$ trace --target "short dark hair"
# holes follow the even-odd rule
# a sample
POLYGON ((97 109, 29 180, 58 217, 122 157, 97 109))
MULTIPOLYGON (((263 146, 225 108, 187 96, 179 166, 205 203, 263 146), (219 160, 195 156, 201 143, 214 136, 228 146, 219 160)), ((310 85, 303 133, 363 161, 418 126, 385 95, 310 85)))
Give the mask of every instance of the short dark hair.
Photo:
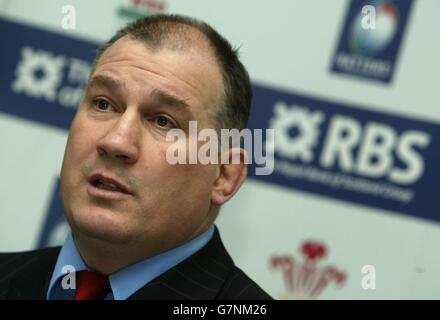
POLYGON ((214 112, 215 121, 218 127, 231 129, 236 128, 240 130, 246 127, 249 116, 252 99, 252 90, 248 73, 238 57, 238 50, 232 47, 228 41, 208 24, 200 20, 180 15, 160 14, 145 17, 134 22, 121 29, 106 43, 99 49, 95 61, 95 65, 104 52, 114 43, 119 39, 127 35, 148 45, 154 48, 165 46, 175 49, 183 48, 191 43, 186 40, 189 29, 195 29, 202 33, 208 40, 222 73, 224 90, 223 97, 223 106, 219 106, 219 110, 214 112))

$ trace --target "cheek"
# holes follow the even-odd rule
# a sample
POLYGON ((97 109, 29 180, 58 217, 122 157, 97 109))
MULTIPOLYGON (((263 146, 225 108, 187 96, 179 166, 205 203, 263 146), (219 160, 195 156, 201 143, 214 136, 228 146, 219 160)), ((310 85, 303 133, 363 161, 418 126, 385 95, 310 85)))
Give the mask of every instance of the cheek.
POLYGON ((214 182, 213 175, 209 167, 201 165, 182 165, 172 166, 171 173, 169 180, 172 185, 168 187, 172 190, 172 195, 170 198, 176 200, 176 205, 197 210, 207 207, 210 203, 212 190, 214 182), (177 204, 178 201, 181 204, 177 204))
POLYGON ((95 135, 97 130, 90 125, 86 125, 88 124, 80 118, 74 121, 70 130, 69 140, 67 146, 67 155, 73 159, 81 159, 88 153, 93 150, 93 144, 96 139, 95 135))
POLYGON ((163 181, 175 186, 179 186, 175 192, 179 192, 184 195, 188 195, 190 192, 197 193, 201 195, 205 192, 211 193, 210 192, 216 178, 216 169, 215 165, 189 164, 188 156, 189 152, 188 147, 188 141, 186 153, 187 157, 187 164, 178 164, 172 165, 167 162, 167 151, 170 145, 160 145, 159 143, 152 149, 150 154, 156 154, 160 157, 156 158, 157 162, 155 166, 158 170, 156 171, 158 179, 163 179, 163 181))
POLYGON ((72 184, 79 176, 80 170, 81 165, 85 162, 86 158, 91 155, 93 150, 93 146, 92 141, 94 141, 92 130, 88 129, 84 126, 74 121, 72 124, 67 142, 62 166, 62 180, 67 180, 72 184))
POLYGON ((187 157, 186 160, 187 164, 169 164, 167 160, 167 151, 170 145, 156 145, 151 154, 155 154, 159 155, 159 159, 155 159, 158 161, 158 166, 162 166, 164 176, 171 179, 168 180, 172 182, 182 181, 187 184, 188 187, 192 187, 190 186, 197 181, 200 185, 201 180, 207 185, 209 185, 213 178, 215 173, 215 168, 211 165, 193 164, 189 164, 188 154, 189 154, 188 148, 186 152, 187 157), (160 149, 160 152, 156 151, 160 149))
POLYGON ((172 165, 168 163, 166 158, 167 146, 159 144, 151 144, 144 154, 143 165, 141 170, 143 179, 142 184, 145 188, 145 197, 143 201, 145 206, 153 206, 160 211, 183 212, 186 210, 193 211, 192 207, 202 206, 204 207, 210 203, 211 193, 215 168, 200 165, 180 164, 172 165))

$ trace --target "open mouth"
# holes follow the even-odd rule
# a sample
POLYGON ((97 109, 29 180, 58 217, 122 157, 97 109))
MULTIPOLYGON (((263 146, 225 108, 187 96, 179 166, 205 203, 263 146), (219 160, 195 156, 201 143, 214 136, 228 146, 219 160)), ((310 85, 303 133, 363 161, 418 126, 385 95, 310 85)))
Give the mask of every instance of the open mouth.
POLYGON ((107 183, 99 179, 92 184, 95 186, 101 189, 109 190, 113 191, 124 192, 125 194, 125 191, 116 185, 111 183, 107 183))
POLYGON ((126 194, 130 194, 130 193, 122 184, 117 181, 110 178, 105 177, 101 175, 95 175, 90 179, 90 183, 94 186, 99 189, 117 192, 120 192, 126 194))

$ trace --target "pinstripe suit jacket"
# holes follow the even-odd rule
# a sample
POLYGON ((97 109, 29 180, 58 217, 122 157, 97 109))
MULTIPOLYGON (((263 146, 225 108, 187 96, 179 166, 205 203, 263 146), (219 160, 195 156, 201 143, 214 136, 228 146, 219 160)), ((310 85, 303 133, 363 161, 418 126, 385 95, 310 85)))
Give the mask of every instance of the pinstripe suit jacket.
MULTIPOLYGON (((248 300, 273 299, 265 292, 241 270, 236 267, 223 245, 216 228, 213 238, 200 250, 190 257, 158 277, 133 294, 129 299, 168 300, 185 300, 189 299, 196 300, 248 300)), ((56 263, 60 247, 51 248, 21 253, 6 253, 0 254, 0 299, 45 299, 52 273, 56 263)))

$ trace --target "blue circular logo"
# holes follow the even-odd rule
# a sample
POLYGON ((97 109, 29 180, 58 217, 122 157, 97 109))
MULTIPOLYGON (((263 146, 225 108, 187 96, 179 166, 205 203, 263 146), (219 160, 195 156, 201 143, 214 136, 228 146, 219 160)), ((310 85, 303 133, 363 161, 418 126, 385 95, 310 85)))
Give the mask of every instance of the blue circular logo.
POLYGON ((392 3, 381 1, 371 5, 376 9, 372 11, 361 12, 353 19, 349 37, 349 46, 352 52, 372 55, 386 48, 393 39, 397 31, 399 20, 399 13, 397 8, 392 3))

